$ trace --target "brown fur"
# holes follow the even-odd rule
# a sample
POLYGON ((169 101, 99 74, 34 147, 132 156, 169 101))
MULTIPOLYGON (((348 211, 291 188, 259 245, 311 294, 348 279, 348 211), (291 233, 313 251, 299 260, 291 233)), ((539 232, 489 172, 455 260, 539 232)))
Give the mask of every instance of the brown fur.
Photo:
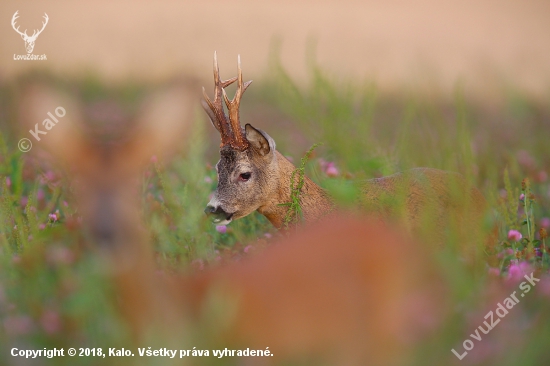
POLYGON ((198 274, 181 282, 195 319, 214 320, 221 325, 212 336, 225 347, 264 349, 268 347, 275 355, 271 361, 281 364, 288 360, 302 360, 301 364, 340 365, 393 365, 402 362, 412 345, 430 330, 434 330, 444 313, 445 290, 426 258, 425 248, 412 241, 393 227, 361 217, 331 215, 293 235, 273 244, 264 252, 244 262, 198 274), (222 301, 226 304, 224 311, 216 311, 214 306, 222 301))
MULTIPOLYGON (((279 228, 283 225, 283 221, 288 211, 288 207, 279 205, 282 203, 290 202, 291 198, 291 190, 290 186, 292 174, 296 167, 277 151, 278 168, 277 172, 280 178, 276 181, 277 185, 269 190, 273 193, 267 197, 266 202, 257 210, 262 214, 276 227, 279 228)), ((327 214, 332 210, 333 204, 327 193, 310 179, 304 176, 304 185, 301 191, 300 198, 300 204, 304 218, 308 222, 312 222, 327 214)))
MULTIPOLYGON (((368 212, 375 213, 385 218, 397 219, 411 231, 418 231, 425 223, 434 232, 443 233, 451 224, 466 230, 480 227, 487 204, 480 191, 468 184, 461 174, 428 168, 417 168, 390 176, 368 180, 364 183, 360 200, 361 206, 368 212)), ((221 181, 214 195, 226 212, 235 212, 233 219, 241 218, 256 210, 265 216, 276 228, 281 228, 288 211, 288 206, 281 205, 291 201, 291 176, 297 168, 276 150, 265 156, 261 156, 253 147, 241 153, 229 148, 224 148, 221 159, 217 166, 221 181), (259 177, 252 184, 232 181, 227 176, 235 177, 244 171, 251 171, 254 176, 259 177), (231 150, 231 158, 225 158, 229 155, 227 150, 231 150)), ((330 212, 334 206, 331 197, 308 177, 304 177, 304 183, 299 198, 302 212, 305 222, 313 222, 330 212)), ((268 141, 270 137, 262 131, 268 141)))

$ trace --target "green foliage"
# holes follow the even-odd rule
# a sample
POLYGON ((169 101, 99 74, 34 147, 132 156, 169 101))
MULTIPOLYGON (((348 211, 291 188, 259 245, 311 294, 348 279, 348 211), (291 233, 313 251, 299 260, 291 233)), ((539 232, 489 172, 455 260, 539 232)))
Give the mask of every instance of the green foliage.
MULTIPOLYGON (((294 81, 275 57, 266 80, 254 85, 265 85, 261 90, 251 88, 246 94, 265 118, 261 127, 273 136, 282 154, 302 152, 316 140, 323 145, 313 145, 301 160, 293 175, 286 226, 301 216, 299 201, 305 174, 326 189, 342 205, 352 207, 358 202, 359 183, 364 179, 391 174, 411 167, 426 166, 460 172, 482 190, 491 208, 498 209, 499 232, 496 244, 483 266, 484 273, 479 274, 458 259, 456 249, 445 246, 436 252, 434 260, 450 289, 450 302, 456 311, 447 317, 441 334, 418 352, 418 364, 445 364, 451 348, 462 342, 472 316, 476 319, 492 280, 486 269, 497 270, 505 282, 511 265, 528 264, 542 277, 549 269, 548 240, 539 234, 544 218, 550 218, 550 180, 542 173, 550 174, 549 110, 517 94, 508 96, 507 103, 495 112, 469 101, 459 88, 454 95, 433 99, 416 95, 385 95, 372 83, 336 78, 310 60, 310 78, 306 86, 294 81), (329 177, 319 166, 321 157, 338 165, 338 177, 329 177), (519 242, 508 239, 508 230, 519 230, 524 237, 519 242), (282 119, 295 129, 293 135, 278 127, 282 119), (526 176, 525 187, 519 188, 526 176), (526 199, 518 200, 522 192, 526 199)), ((101 270, 101 261, 92 248, 87 247, 79 211, 69 183, 48 162, 35 160, 17 150, 17 139, 7 127, 16 107, 3 99, 0 103, 7 112, 0 112, 0 364, 10 364, 9 347, 14 344, 28 344, 29 348, 93 346, 112 347, 123 346, 130 336, 114 306, 116 295, 101 270)), ((173 272, 190 271, 192 267, 213 265, 243 257, 250 243, 265 244, 264 234, 274 231, 269 222, 257 213, 232 223, 225 233, 218 232, 202 213, 209 195, 215 188, 214 158, 218 144, 211 144, 206 135, 207 124, 201 114, 196 119, 192 136, 184 143, 185 149, 170 162, 153 160, 144 172, 142 188, 142 218, 150 233, 159 270, 173 272)), ((544 346, 550 336, 548 328, 548 297, 538 290, 525 298, 526 307, 513 310, 530 325, 529 332, 523 332, 522 365, 538 365, 547 360, 544 346)), ((117 100, 129 111, 134 111, 141 94, 154 86, 129 83, 113 89, 105 87, 93 76, 69 82, 88 101, 117 100)), ((500 362, 485 364, 519 364, 519 353, 505 347, 500 362)), ((42 359, 44 364, 94 364, 92 359, 42 359)), ((5 96, 13 94, 10 85, 0 85, 5 96)), ((427 216, 425 225, 434 225, 427 216)), ((387 266, 394 265, 389 257, 387 266)))
POLYGON ((291 201, 280 205, 284 206, 288 206, 288 210, 283 221, 283 226, 287 228, 292 223, 297 223, 303 219, 301 208, 300 199, 304 183, 305 169, 307 163, 313 151, 319 144, 314 144, 301 159, 300 166, 292 172, 290 181, 291 201))

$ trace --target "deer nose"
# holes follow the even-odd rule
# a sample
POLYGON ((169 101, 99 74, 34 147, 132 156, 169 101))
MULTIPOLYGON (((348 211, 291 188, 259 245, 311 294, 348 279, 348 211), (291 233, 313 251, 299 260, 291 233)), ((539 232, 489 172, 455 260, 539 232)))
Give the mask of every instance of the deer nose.
POLYGON ((204 214, 210 215, 215 213, 217 209, 216 207, 209 205, 207 205, 204 211, 206 213, 204 214))
POLYGON ((233 214, 229 214, 222 209, 221 206, 217 206, 207 205, 204 211, 207 216, 211 217, 211 218, 214 223, 218 223, 226 220, 230 220, 232 215, 233 214))

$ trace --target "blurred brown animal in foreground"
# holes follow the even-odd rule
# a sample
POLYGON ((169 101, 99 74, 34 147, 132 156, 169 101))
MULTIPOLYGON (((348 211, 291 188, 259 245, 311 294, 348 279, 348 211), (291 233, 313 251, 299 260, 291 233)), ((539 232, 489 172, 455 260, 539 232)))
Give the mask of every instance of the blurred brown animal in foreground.
POLYGON ((289 360, 310 364, 362 365, 367 363, 388 365, 405 363, 411 346, 428 330, 435 327, 444 310, 444 288, 430 266, 429 257, 423 248, 391 226, 360 217, 329 217, 293 236, 284 238, 257 256, 225 267, 186 277, 154 275, 155 267, 146 230, 142 228, 138 194, 133 189, 139 181, 141 163, 154 153, 166 152, 180 141, 185 141, 192 103, 186 93, 177 88, 161 93, 146 104, 135 128, 124 130, 114 139, 101 139, 97 134, 85 133, 78 105, 70 98, 50 88, 34 85, 26 89, 21 100, 21 119, 29 124, 42 118, 45 112, 62 104, 68 114, 41 142, 59 161, 69 167, 90 241, 102 248, 115 286, 120 310, 133 330, 136 344, 143 346, 143 342, 155 340, 164 348, 172 341, 180 348, 193 347, 181 343, 190 336, 220 348, 231 347, 269 349, 275 356, 253 359, 268 364, 289 360), (198 334, 185 334, 191 330, 197 330, 198 334))
POLYGON ((212 315, 222 325, 216 335, 219 344, 262 349, 269 347, 277 359, 306 360, 319 365, 393 365, 405 362, 413 344, 434 329, 445 311, 443 303, 444 290, 423 248, 395 228, 379 221, 358 216, 345 216, 341 214, 326 218, 288 237, 283 238, 258 255, 245 261, 202 273, 184 280, 186 290, 181 294, 194 304, 194 319, 212 315), (224 311, 205 311, 205 309, 220 309, 218 302, 225 304, 224 311))

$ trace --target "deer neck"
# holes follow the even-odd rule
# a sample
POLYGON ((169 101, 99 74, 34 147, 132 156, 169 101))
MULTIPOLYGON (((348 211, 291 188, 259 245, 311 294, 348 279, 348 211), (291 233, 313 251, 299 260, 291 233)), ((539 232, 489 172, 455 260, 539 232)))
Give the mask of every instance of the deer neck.
MULTIPOLYGON (((289 205, 281 206, 284 204, 291 202, 291 183, 292 173, 296 170, 295 166, 276 150, 277 155, 278 173, 279 177, 277 189, 266 205, 259 208, 258 211, 265 216, 276 228, 281 228, 289 211, 289 205)), ((306 222, 313 222, 325 215, 332 209, 333 203, 327 193, 310 179, 304 175, 304 183, 299 195, 300 206, 303 217, 306 222)), ((298 176, 296 173, 294 178, 296 183, 298 182, 298 176)), ((296 221, 297 217, 291 216, 292 222, 296 221)))

